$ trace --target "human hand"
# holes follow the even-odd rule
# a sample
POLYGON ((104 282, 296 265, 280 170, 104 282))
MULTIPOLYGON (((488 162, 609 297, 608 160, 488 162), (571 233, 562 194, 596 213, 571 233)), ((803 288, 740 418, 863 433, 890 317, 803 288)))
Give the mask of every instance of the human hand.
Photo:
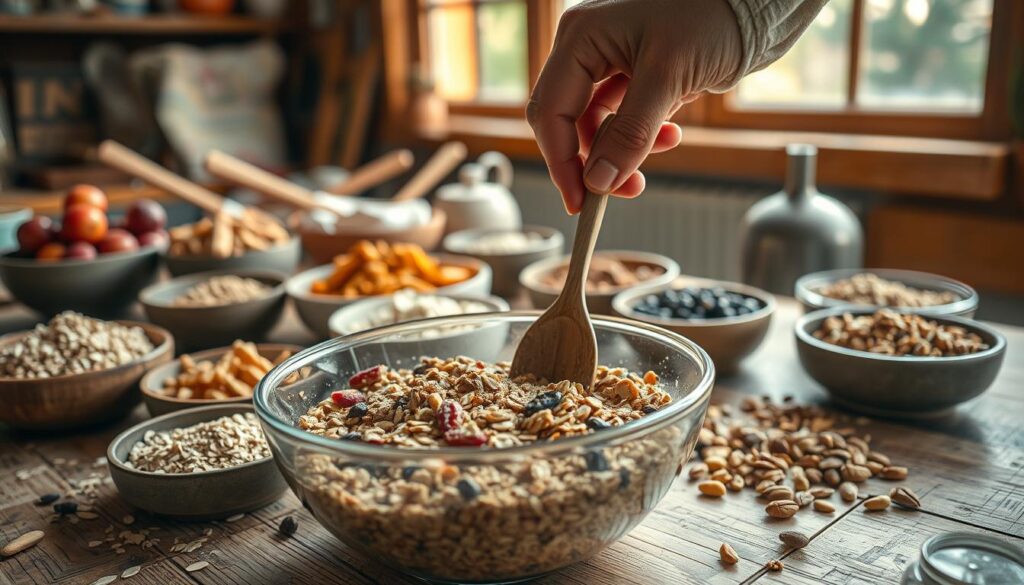
POLYGON ((740 64, 743 49, 735 14, 725 0, 593 0, 572 7, 562 17, 551 53, 532 94, 526 111, 552 178, 561 193, 568 213, 575 214, 580 210, 586 190, 631 198, 639 195, 645 187, 645 177, 637 169, 650 153, 666 151, 680 144, 681 128, 666 120, 684 104, 732 80, 740 64), (617 114, 595 143, 594 134, 609 113, 617 114))

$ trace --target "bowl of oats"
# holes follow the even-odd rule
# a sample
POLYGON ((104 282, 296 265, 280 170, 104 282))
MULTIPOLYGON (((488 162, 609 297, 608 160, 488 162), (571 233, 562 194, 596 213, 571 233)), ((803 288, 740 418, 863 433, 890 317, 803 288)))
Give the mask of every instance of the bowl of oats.
POLYGON ((1006 346, 1005 336, 983 323, 954 316, 921 315, 910 310, 841 307, 810 312, 799 319, 795 327, 798 356, 806 372, 827 390, 835 401, 851 408, 872 414, 901 417, 942 413, 981 394, 992 384, 1003 362, 1006 346))
POLYGON ((951 315, 972 318, 980 301, 977 292, 967 284, 935 274, 906 270, 884 269, 840 269, 812 273, 802 276, 795 284, 795 295, 807 311, 845 306, 888 307, 913 310, 918 313, 936 315, 951 315))
POLYGON ((589 388, 566 381, 537 380, 531 376, 510 379, 507 368, 521 336, 538 315, 534 311, 448 316, 393 325, 328 341, 295 355, 262 379, 253 396, 276 462, 293 490, 322 525, 348 547, 421 579, 450 582, 509 582, 540 576, 593 556, 637 525, 662 499, 693 449, 713 384, 714 367, 706 352, 682 336, 648 325, 610 317, 594 317, 601 367, 589 388), (473 356, 456 356, 451 338, 423 336, 440 325, 499 331, 503 343, 475 349, 473 356))

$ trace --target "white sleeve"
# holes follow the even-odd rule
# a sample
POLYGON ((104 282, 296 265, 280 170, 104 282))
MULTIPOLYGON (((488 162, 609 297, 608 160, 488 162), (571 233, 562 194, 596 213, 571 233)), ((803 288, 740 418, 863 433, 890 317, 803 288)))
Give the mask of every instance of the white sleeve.
POLYGON ((717 92, 723 92, 733 87, 747 74, 764 68, 780 58, 795 42, 810 24, 828 0, 727 0, 736 15, 741 35, 743 55, 738 69, 731 79, 711 90, 717 92))

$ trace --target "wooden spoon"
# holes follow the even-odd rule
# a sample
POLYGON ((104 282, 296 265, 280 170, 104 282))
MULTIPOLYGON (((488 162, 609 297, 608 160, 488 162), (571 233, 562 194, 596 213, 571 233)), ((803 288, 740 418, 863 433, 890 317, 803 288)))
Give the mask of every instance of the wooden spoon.
POLYGON ((318 209, 338 215, 336 210, 317 201, 312 191, 249 163, 218 150, 214 150, 207 154, 204 163, 205 168, 213 175, 225 180, 265 194, 294 207, 307 211, 318 209))
MULTIPOLYGON (((509 372, 512 378, 531 373, 538 378, 554 383, 566 380, 579 383, 589 389, 595 378, 598 363, 596 337, 586 303, 586 282, 591 260, 607 205, 608 195, 586 193, 578 220, 565 283, 559 295, 553 303, 529 328, 520 340, 509 372)), ((595 137, 599 136, 612 117, 608 115, 595 137)))
POLYGON ((415 175, 392 197, 392 201, 405 201, 419 198, 424 196, 439 182, 453 170, 467 157, 467 148, 462 142, 448 142, 440 147, 435 153, 415 175))
POLYGON ((399 149, 390 152, 354 170, 345 181, 326 189, 326 191, 337 195, 355 195, 381 184, 412 168, 416 158, 409 149, 399 149))

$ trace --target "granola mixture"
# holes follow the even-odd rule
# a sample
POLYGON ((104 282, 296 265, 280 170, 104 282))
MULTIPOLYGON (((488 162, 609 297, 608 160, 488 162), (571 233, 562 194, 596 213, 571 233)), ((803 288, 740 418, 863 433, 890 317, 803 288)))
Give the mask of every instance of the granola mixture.
MULTIPOLYGON (((346 542, 428 577, 458 580, 496 580, 536 575, 587 558, 629 530, 663 497, 696 439, 697 428, 670 426, 624 444, 545 457, 525 457, 491 465, 451 465, 439 458, 423 459, 419 452, 415 464, 371 466, 320 454, 301 457, 297 462, 306 500, 320 520, 346 542)), ((299 419, 299 427, 321 436, 423 450, 445 446, 479 447, 509 447, 597 432, 638 419, 672 402, 652 371, 642 376, 617 368, 601 367, 590 393, 572 382, 547 383, 526 377, 510 381, 506 363, 491 365, 462 357, 450 360, 427 358, 414 371, 372 368, 352 376, 347 389, 336 392, 299 419)), ((482 456, 501 456, 490 450, 482 456)))
POLYGON ((948 291, 932 291, 913 288, 900 282, 884 279, 872 273, 861 273, 848 278, 839 280, 822 287, 817 292, 823 296, 856 304, 861 304, 894 307, 924 307, 948 304, 960 300, 960 296, 948 291))
POLYGON ((813 334, 816 338, 831 344, 856 350, 887 355, 946 357, 976 353, 990 348, 977 334, 955 325, 943 325, 918 315, 901 313, 881 308, 872 315, 854 316, 848 313, 827 318, 813 334))

